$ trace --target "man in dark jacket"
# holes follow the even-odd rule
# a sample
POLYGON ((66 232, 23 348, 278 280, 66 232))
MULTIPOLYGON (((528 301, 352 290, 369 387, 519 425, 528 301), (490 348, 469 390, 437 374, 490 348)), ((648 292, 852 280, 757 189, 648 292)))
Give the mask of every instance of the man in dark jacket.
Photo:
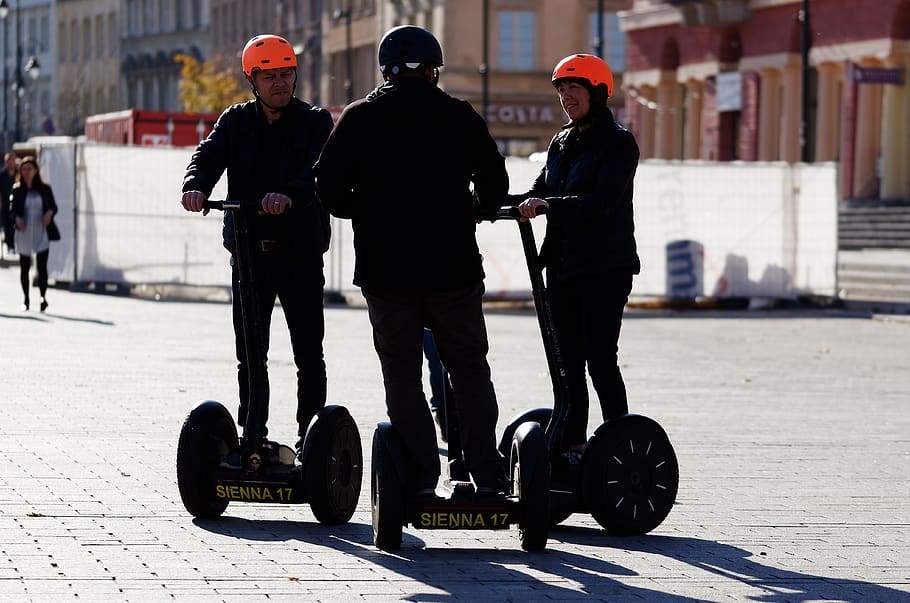
POLYGON ((11 205, 10 196, 14 183, 15 185, 18 169, 18 158, 15 152, 9 152, 4 155, 4 168, 0 173, 0 227, 2 231, 7 248, 11 254, 14 250, 14 221, 11 217, 11 205))
POLYGON ((424 326, 432 329, 440 355, 452 381, 468 469, 481 492, 499 492, 505 486, 505 462, 496 450, 495 433, 498 410, 486 356, 488 345, 481 305, 484 275, 475 236, 477 213, 493 214, 507 193, 508 179, 503 160, 481 117, 464 101, 450 97, 436 86, 443 52, 431 33, 416 26, 402 26, 389 31, 380 42, 379 63, 387 83, 345 109, 322 153, 316 168, 320 199, 334 216, 353 219, 356 259, 354 283, 361 287, 368 303, 375 345, 382 366, 389 419, 402 437, 418 470, 416 492, 430 495, 441 472, 433 423, 421 384, 422 340, 424 326), (476 207, 469 186, 472 181, 480 208, 476 207))
MULTIPOLYGON (((188 167, 183 187, 183 206, 189 211, 199 211, 226 168, 228 176, 228 199, 252 202, 246 208, 254 249, 253 266, 260 305, 258 311, 267 353, 270 318, 277 297, 281 301, 290 333, 298 381, 297 421, 301 439, 312 417, 326 404, 326 376, 322 345, 324 332, 323 295, 324 280, 322 256, 329 246, 328 214, 316 201, 312 167, 333 125, 329 112, 307 104, 293 97, 297 79, 296 56, 287 41, 275 35, 255 36, 243 49, 243 68, 257 99, 228 108, 220 117, 209 137, 198 146, 188 167)), ((268 388, 267 367, 247 366, 237 270, 233 269, 234 323, 240 392, 239 424, 245 425, 249 398, 248 371, 259 371, 257 382, 268 388)), ((234 254, 232 215, 225 213, 224 246, 234 254)), ((256 432, 265 433, 266 411, 256 432)), ((267 388, 263 399, 269 401, 267 388)))

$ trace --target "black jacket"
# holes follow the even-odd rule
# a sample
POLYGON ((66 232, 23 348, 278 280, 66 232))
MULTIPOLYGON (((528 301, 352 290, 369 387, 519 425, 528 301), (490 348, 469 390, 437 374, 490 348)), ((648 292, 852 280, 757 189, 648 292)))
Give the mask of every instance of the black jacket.
POLYGON ((480 281, 484 276, 475 236, 477 211, 488 214, 496 211, 508 191, 508 177, 503 159, 484 122, 468 102, 451 97, 437 87, 418 79, 405 79, 380 87, 366 98, 351 104, 342 114, 315 167, 320 200, 334 216, 353 219, 356 259, 354 284, 370 290, 441 291, 459 288, 480 281), (476 202, 468 186, 473 182, 476 202))
MULTIPOLYGON (((330 236, 328 215, 316 201, 312 168, 332 127, 332 116, 323 109, 311 106, 295 98, 278 121, 269 126, 256 100, 231 106, 222 113, 207 139, 200 143, 192 157, 184 180, 183 191, 199 191, 209 196, 226 168, 229 199, 251 202, 248 207, 252 234, 256 239, 276 240, 293 252, 319 256, 328 249, 330 236), (292 206, 284 215, 257 215, 257 206, 266 193, 280 193, 292 198, 292 206)), ((234 249, 231 213, 226 211, 224 233, 225 246, 230 252, 234 249)))
MULTIPOLYGON (((25 218, 25 205, 28 189, 21 183, 16 183, 13 187, 10 195, 11 203, 11 214, 13 223, 16 218, 25 218)), ((50 210, 56 215, 58 211, 58 207, 55 200, 51 187, 45 183, 41 183, 34 188, 41 195, 42 201, 42 214, 50 210)))
POLYGON ((584 133, 568 126, 557 133, 549 146, 546 163, 528 194, 509 197, 513 205, 531 197, 544 198, 549 204, 546 234, 541 251, 541 261, 562 279, 597 276, 616 270, 640 273, 640 265, 634 233, 633 206, 633 181, 639 158, 639 150, 633 135, 616 122, 608 109, 584 133))

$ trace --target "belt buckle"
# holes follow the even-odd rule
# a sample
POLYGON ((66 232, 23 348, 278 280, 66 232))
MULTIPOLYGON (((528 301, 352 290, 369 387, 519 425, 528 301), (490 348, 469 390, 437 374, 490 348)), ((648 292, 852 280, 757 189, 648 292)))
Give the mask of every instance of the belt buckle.
POLYGON ((280 245, 278 241, 274 240, 260 240, 259 242, 262 252, 266 254, 276 253, 280 250, 280 245))

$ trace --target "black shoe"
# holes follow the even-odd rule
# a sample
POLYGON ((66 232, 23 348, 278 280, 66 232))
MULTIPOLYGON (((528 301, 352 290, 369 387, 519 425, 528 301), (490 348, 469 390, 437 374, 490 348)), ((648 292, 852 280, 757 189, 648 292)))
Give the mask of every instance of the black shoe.
POLYGON ((42 298, 40 305, 40 312, 45 312, 48 307, 48 303, 45 298, 42 298))
POLYGON ((440 501, 441 499, 437 494, 435 488, 425 488, 417 491, 414 495, 414 503, 421 506, 427 506, 440 501))

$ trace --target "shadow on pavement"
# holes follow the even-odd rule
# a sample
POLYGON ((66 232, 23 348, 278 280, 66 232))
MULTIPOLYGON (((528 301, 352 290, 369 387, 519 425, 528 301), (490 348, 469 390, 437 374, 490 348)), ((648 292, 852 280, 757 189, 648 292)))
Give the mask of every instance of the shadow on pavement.
MULTIPOLYGON (((481 600, 486 598, 577 599, 585 593, 595 597, 637 596, 649 601, 655 600, 694 601, 698 599, 668 595, 657 590, 619 583, 608 576, 634 577, 637 573, 614 563, 565 551, 550 550, 542 553, 527 553, 520 550, 515 530, 515 550, 503 550, 480 548, 461 548, 455 545, 432 549, 425 548, 425 543, 406 529, 401 549, 392 553, 381 552, 372 545, 372 527, 365 524, 346 524, 342 526, 325 526, 314 523, 268 520, 259 521, 234 518, 225 518, 215 521, 193 520, 198 527, 212 532, 245 540, 262 541, 296 541, 330 547, 340 552, 351 555, 432 588, 429 592, 412 592, 403 600, 446 601, 456 599, 481 600), (562 580, 569 580, 577 584, 584 592, 561 585, 562 580)), ((467 532, 451 532, 463 539, 467 532)), ((484 532, 474 532, 479 540, 484 532)))
POLYGON ((731 545, 698 538, 653 535, 635 538, 612 537, 597 529, 578 527, 560 526, 550 532, 551 539, 578 545, 596 546, 664 556, 727 579, 739 581, 765 593, 749 598, 756 601, 788 603, 829 599, 880 601, 909 601, 908 593, 873 583, 856 580, 827 577, 774 567, 770 559, 755 556, 751 552, 731 545))
POLYGON ((50 313, 46 313, 45 316, 55 319, 60 320, 73 322, 88 323, 104 326, 115 326, 115 322, 100 319, 76 317, 57 314, 50 313))
POLYGON ((46 318, 36 315, 31 315, 24 313, 18 314, 12 314, 0 313, 0 318, 10 319, 29 320, 41 322, 49 322, 46 318))

